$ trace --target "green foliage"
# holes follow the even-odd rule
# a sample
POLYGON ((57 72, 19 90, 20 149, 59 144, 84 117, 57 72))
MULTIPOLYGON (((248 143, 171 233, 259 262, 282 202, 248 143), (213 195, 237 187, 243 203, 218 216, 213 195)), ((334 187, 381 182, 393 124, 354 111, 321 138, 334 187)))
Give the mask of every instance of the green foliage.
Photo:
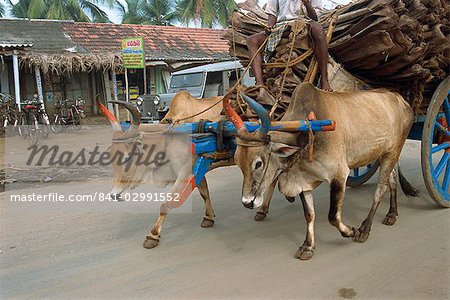
POLYGON ((134 24, 172 25, 177 20, 187 25, 194 21, 200 22, 203 27, 212 27, 217 26, 226 27, 228 19, 235 8, 236 4, 234 0, 177 0, 175 5, 173 5, 174 0, 125 0, 127 6, 122 6, 123 19, 123 23, 134 24))
POLYGON ((164 25, 172 25, 177 19, 176 13, 171 0, 125 0, 126 4, 126 8, 122 5, 123 16, 122 23, 131 24, 141 24, 164 25))
POLYGON ((236 4, 234 0, 178 0, 177 5, 177 14, 181 22, 185 24, 188 24, 193 21, 201 22, 202 27, 211 27, 218 26, 225 27, 227 26, 227 22, 233 11, 236 7, 236 4))
POLYGON ((0 1, 0 17, 3 17, 5 13, 5 9, 2 3, 0 1))
POLYGON ((105 4, 111 7, 117 6, 118 1, 112 0, 19 0, 15 5, 9 0, 12 16, 19 18, 42 19, 69 20, 73 20, 79 22, 110 22, 106 13, 99 6, 99 4, 105 4))

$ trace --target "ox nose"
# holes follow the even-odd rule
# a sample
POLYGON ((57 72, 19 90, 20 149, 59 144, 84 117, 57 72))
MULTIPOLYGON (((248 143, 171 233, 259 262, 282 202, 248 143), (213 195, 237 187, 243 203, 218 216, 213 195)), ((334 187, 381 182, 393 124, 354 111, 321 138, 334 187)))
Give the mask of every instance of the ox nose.
POLYGON ((248 209, 253 209, 254 207, 254 200, 252 201, 247 203, 243 203, 244 207, 248 209))
POLYGON ((121 197, 121 193, 111 193, 110 196, 112 200, 117 201, 123 201, 123 199, 121 197))

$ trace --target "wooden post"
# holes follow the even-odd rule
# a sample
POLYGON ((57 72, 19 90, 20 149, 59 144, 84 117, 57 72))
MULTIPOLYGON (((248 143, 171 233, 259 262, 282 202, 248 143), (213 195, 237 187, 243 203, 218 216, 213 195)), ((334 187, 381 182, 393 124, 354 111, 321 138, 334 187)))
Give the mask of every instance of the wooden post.
MULTIPOLYGON (((129 102, 129 89, 128 76, 128 72, 126 67, 125 69, 125 88, 126 102, 129 102)), ((130 114, 128 110, 127 111, 127 120, 129 123, 130 119, 130 114)))
MULTIPOLYGON (((110 101, 112 100, 111 95, 111 91, 109 81, 109 73, 108 71, 104 71, 102 72, 105 91, 106 101, 110 101)), ((107 103, 108 110, 112 113, 114 113, 113 106, 111 103, 107 103)))
POLYGON ((90 78, 90 89, 91 95, 90 95, 93 100, 92 113, 96 115, 98 114, 98 109, 96 99, 97 101, 97 94, 96 77, 96 73, 95 71, 91 71, 89 74, 90 78))
POLYGON ((20 90, 19 71, 18 54, 17 50, 14 50, 13 53, 13 65, 14 77, 15 97, 16 104, 18 105, 19 109, 20 111, 21 109, 21 104, 20 106, 21 101, 20 96, 20 90))
MULTIPOLYGON (((112 74, 114 94, 114 100, 116 101, 118 100, 118 96, 117 79, 115 69, 113 66, 112 70, 112 74)), ((114 107, 115 114, 117 119, 119 120, 119 108, 118 104, 115 104, 114 107)))
POLYGON ((146 65, 144 64, 143 74, 144 86, 144 95, 148 94, 147 93, 147 78, 146 65))
POLYGON ((35 74, 37 89, 38 93, 38 97, 39 101, 41 104, 41 108, 45 109, 43 94, 42 81, 39 67, 37 65, 35 68, 35 74))

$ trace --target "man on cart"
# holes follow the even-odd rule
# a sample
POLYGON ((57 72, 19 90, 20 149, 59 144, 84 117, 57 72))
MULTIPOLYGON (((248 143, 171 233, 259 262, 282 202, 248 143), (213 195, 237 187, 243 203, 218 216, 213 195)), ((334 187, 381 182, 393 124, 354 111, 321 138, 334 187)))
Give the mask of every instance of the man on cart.
POLYGON ((258 50, 266 40, 268 36, 266 47, 266 53, 273 52, 281 40, 282 36, 290 21, 301 19, 307 24, 312 43, 314 54, 317 60, 320 74, 321 75, 320 86, 323 90, 332 91, 328 79, 327 69, 328 57, 328 47, 323 27, 317 21, 321 14, 322 6, 321 0, 269 0, 264 11, 268 14, 268 26, 266 30, 248 37, 247 42, 251 57, 255 56, 252 65, 253 70, 256 80, 256 85, 261 86, 259 97, 263 98, 267 97, 263 76, 263 55, 261 52, 257 53, 258 50))

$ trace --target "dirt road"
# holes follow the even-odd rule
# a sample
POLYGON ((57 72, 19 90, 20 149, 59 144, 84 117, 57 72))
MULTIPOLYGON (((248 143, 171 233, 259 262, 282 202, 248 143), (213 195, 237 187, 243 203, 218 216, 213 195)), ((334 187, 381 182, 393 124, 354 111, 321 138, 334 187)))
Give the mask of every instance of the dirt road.
MULTIPOLYGON (((207 175, 216 214, 216 222, 213 228, 204 229, 199 226, 203 216, 203 202, 196 191, 188 202, 188 213, 173 213, 165 224, 160 245, 152 250, 143 249, 142 243, 156 217, 156 213, 146 213, 145 205, 138 210, 126 209, 125 203, 89 203, 76 206, 35 203, 21 207, 10 203, 11 194, 66 193, 70 189, 85 193, 109 190, 110 179, 102 177, 83 182, 38 185, 20 189, 9 189, 2 194, 1 225, 1 299, 18 298, 94 299, 99 298, 224 298, 369 299, 449 299, 450 292, 450 209, 440 209, 427 194, 421 175, 418 143, 408 142, 403 152, 402 163, 406 177, 422 191, 420 198, 408 199, 399 192, 399 219, 391 228, 380 223, 388 209, 388 201, 383 202, 375 217, 371 235, 366 243, 359 244, 340 236, 339 232, 327 222, 328 204, 328 187, 324 184, 314 193, 316 206, 316 251, 311 261, 300 261, 293 257, 304 238, 306 228, 300 201, 290 204, 276 191, 268 218, 262 222, 252 221, 254 212, 244 208, 240 202, 241 174, 236 167, 218 169, 207 175)), ((348 189, 344 210, 344 221, 357 227, 367 214, 376 187, 374 179, 359 188, 348 189)))

